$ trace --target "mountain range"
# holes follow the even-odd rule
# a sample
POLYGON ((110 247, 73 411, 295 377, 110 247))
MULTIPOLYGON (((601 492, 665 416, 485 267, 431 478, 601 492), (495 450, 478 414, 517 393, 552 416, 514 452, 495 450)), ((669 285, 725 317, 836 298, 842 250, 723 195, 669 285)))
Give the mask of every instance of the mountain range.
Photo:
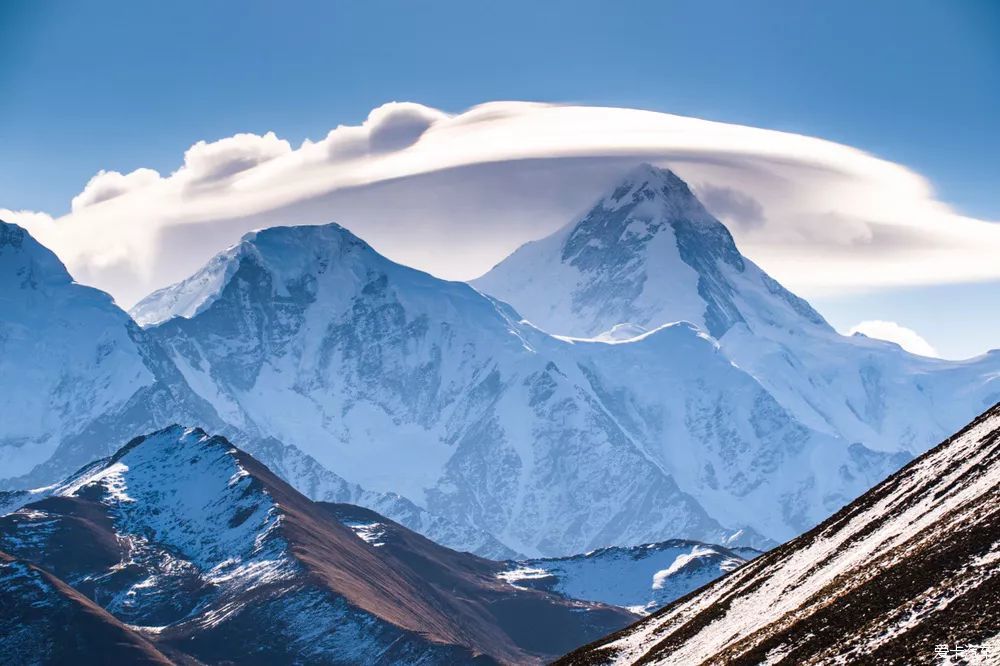
POLYGON ((222 437, 176 426, 134 439, 110 457, 93 462, 32 501, 0 518, 0 628, 0 655, 30 655, 24 663, 77 663, 91 653, 91 642, 108 641, 122 654, 120 662, 239 664, 309 663, 428 664, 469 663, 538 663, 623 626, 637 616, 623 609, 511 585, 500 576, 507 565, 444 548, 370 511, 309 500, 222 437), (361 511, 367 532, 356 521, 361 511))
POLYGON ((625 547, 674 539, 766 548, 807 530, 999 398, 1000 353, 956 363, 913 356, 892 343, 838 335, 819 314, 740 254, 725 227, 707 212, 675 173, 642 165, 562 231, 520 249, 473 285, 451 282, 393 263, 339 225, 273 228, 249 234, 189 279, 148 296, 127 316, 105 295, 72 282, 59 261, 18 227, 3 224, 0 255, 4 316, 0 329, 4 382, 0 444, 6 488, 24 490, 53 483, 132 436, 182 420, 222 434, 314 499, 362 504, 452 547, 498 558, 563 557, 610 546, 625 547), (54 396, 42 406, 29 395, 54 396))
POLYGON ((902 469, 810 531, 760 557, 711 584, 679 600, 633 626, 565 657, 560 664, 821 664, 844 663, 885 664, 995 664, 1000 658, 1000 612, 996 594, 1000 576, 1000 403, 946 441, 902 469))

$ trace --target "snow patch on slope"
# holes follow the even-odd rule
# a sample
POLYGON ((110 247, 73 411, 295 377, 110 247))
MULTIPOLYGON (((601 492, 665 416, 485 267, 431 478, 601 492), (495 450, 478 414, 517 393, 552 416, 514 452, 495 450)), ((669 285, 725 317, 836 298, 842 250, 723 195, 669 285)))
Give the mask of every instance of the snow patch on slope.
POLYGON ((569 597, 612 604, 645 615, 739 567, 748 560, 735 551, 719 546, 678 540, 626 548, 620 547, 604 548, 573 557, 530 560, 511 563, 498 577, 512 585, 554 591, 569 597))

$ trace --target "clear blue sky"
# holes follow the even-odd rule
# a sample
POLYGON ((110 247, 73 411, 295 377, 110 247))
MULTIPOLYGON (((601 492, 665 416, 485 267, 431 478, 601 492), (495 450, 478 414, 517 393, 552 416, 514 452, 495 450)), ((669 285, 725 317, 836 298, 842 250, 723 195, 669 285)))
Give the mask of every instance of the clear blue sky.
POLYGON ((452 111, 494 99, 525 99, 633 106, 805 133, 857 146, 910 166, 931 178, 945 200, 964 212, 1000 220, 1000 2, 906 0, 815 2, 470 2, 46 2, 3 0, 0 4, 0 147, 0 207, 65 212, 70 199, 99 168, 127 171, 145 165, 167 173, 179 166, 183 150, 197 140, 271 130, 296 143, 304 137, 321 137, 336 124, 360 122, 374 106, 389 100, 412 100, 452 111))

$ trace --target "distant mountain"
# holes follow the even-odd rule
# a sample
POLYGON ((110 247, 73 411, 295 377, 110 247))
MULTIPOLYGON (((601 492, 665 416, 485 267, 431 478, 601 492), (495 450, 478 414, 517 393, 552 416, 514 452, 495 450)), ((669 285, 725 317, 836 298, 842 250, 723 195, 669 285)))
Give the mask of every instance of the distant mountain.
POLYGON ((157 344, 101 291, 76 284, 53 253, 39 244, 21 227, 0 221, 0 478, 4 485, 25 488, 51 483, 97 457, 107 455, 114 450, 94 448, 128 440, 133 434, 185 420, 216 428, 222 425, 209 405, 196 396, 157 344))
POLYGON ((762 384, 775 399, 801 423, 814 430, 879 450, 919 454, 1000 398, 1000 351, 961 363, 913 356, 894 344, 858 336, 839 336, 807 302, 791 293, 739 252, 728 230, 704 208, 687 185, 673 172, 648 165, 638 166, 581 217, 546 238, 526 244, 472 284, 478 289, 509 303, 535 325, 553 334, 598 339, 625 339, 672 322, 689 321, 718 341, 723 354, 762 384))
POLYGON ((1000 652, 1000 598, 996 593, 1000 580, 1000 408, 998 404, 958 433, 838 512, 813 530, 760 557, 727 576, 621 632, 569 655, 560 664, 644 663, 655 664, 798 664, 853 663, 892 664, 937 663, 935 654, 942 645, 948 653, 961 646, 965 663, 996 663, 1000 652))
POLYGON ((0 655, 7 664, 76 664, 82 666, 99 666, 105 664, 168 666, 175 663, 143 637, 126 626, 81 594, 50 574, 27 562, 0 552, 0 655))
POLYGON ((684 181, 670 171, 643 164, 630 172, 583 216, 546 238, 525 244, 472 285, 511 304, 532 323, 552 333, 595 338, 622 323, 647 331, 669 322, 688 321, 718 339, 736 324, 776 323, 797 329, 832 330, 822 317, 804 301, 787 291, 738 251, 727 228, 706 210, 684 181))
MULTIPOLYGON (((152 325, 145 331, 162 346, 196 392, 249 441, 277 440, 302 452, 347 481, 374 492, 396 493, 436 516, 485 531, 512 550, 530 556, 564 556, 610 545, 636 545, 680 536, 707 542, 767 546, 805 530, 899 466, 906 456, 881 454, 808 429, 785 411, 754 378, 730 362, 710 337, 688 323, 661 327, 628 341, 589 342, 552 337, 523 322, 515 311, 461 283, 443 281, 389 261, 340 226, 274 228, 250 234, 186 281, 151 295, 133 311, 152 325)), ((263 459, 299 488, 309 487, 278 454, 263 459)))
POLYGON ((623 607, 643 615, 650 613, 733 570, 759 555, 759 551, 747 548, 732 549, 691 541, 674 540, 631 547, 610 547, 571 557, 541 559, 512 562, 500 576, 515 586, 556 592, 572 598, 603 602, 623 607))
MULTIPOLYGON (((25 490, 55 483, 92 460, 109 455, 137 432, 151 431, 181 420, 225 433, 275 469, 284 478, 293 478, 312 498, 368 504, 441 542, 496 558, 512 557, 518 554, 485 532, 465 523, 459 524, 431 514, 397 494, 372 492, 345 480, 298 449, 271 438, 251 438, 237 428, 223 422, 213 406, 190 388, 185 377, 157 341, 144 331, 104 293, 75 283, 57 257, 17 225, 0 222, 0 488, 25 490)), ((0 492, 0 509, 30 500, 32 496, 0 492)))
MULTIPOLYGON (((132 441, 109 458, 91 464, 50 491, 47 497, 0 518, 0 549, 51 572, 80 592, 61 587, 58 592, 86 606, 85 595, 131 628, 141 645, 209 664, 336 663, 535 663, 628 623, 634 616, 623 610, 512 586, 497 577, 504 565, 446 549, 392 522, 393 546, 360 538, 341 522, 337 506, 310 501, 223 438, 175 426, 132 441)), ((26 598, 24 576, 51 578, 22 563, 15 575, 0 578, 0 598, 26 598)), ((40 622, 51 624, 61 617, 38 606, 40 622)), ((101 611, 99 615, 109 627, 122 627, 101 611)))

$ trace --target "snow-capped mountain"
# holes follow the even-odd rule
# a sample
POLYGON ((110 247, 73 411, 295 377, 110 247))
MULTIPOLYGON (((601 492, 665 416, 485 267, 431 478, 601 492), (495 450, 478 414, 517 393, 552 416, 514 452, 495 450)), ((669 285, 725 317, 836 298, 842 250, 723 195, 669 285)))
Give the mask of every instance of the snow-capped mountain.
POLYGON ((74 283, 61 262, 20 227, 0 221, 0 484, 22 488, 45 484, 68 474, 94 458, 110 454, 109 443, 125 441, 134 434, 184 419, 214 427, 221 424, 210 407, 189 390, 174 366, 157 345, 103 292, 74 283))
POLYGON ((637 167, 581 217, 550 236, 523 246, 472 285, 510 304, 535 325, 554 334, 602 339, 627 337, 675 321, 690 321, 717 340, 726 357, 756 378, 781 405, 806 427, 883 451, 922 452, 1000 398, 1000 353, 996 352, 963 363, 913 356, 892 343, 837 334, 807 302, 789 292, 738 251, 728 230, 704 208, 686 184, 673 172, 648 165, 637 167))
MULTIPOLYGON (((398 538, 392 547, 360 537, 343 524, 334 506, 309 500, 222 437, 209 437, 203 431, 175 426, 134 440, 110 457, 93 463, 50 490, 45 497, 0 518, 0 549, 51 572, 164 651, 204 663, 264 664, 269 663, 467 663, 476 660, 532 664, 626 624, 635 617, 624 610, 511 586, 496 577, 503 564, 446 549, 374 513, 376 523, 387 525, 398 538), (543 636, 530 629, 542 623, 550 629, 543 636)), ((18 593, 0 585, 0 598, 18 593)))
POLYGON ((511 549, 529 556, 562 556, 611 545, 634 545, 681 537, 716 543, 766 546, 807 529, 904 462, 808 429, 785 411, 753 377, 731 364, 711 338, 690 324, 663 326, 628 341, 584 341, 553 337, 525 323, 513 310, 462 283, 444 281, 389 261, 340 226, 331 226, 274 228, 250 234, 187 281, 152 295, 135 309, 151 325, 145 331, 163 345, 192 388, 249 441, 273 439, 294 447, 350 482, 372 491, 397 493, 436 516, 484 530, 511 549))
POLYGON ((511 304, 532 323, 552 333, 591 338, 611 331, 616 325, 627 324, 639 330, 650 330, 668 322, 689 321, 718 339, 737 323, 779 322, 797 328, 831 329, 822 317, 805 302, 784 289, 738 251, 728 230, 704 208, 683 180, 670 171, 643 164, 632 170, 585 215, 546 238, 525 244, 472 285, 511 304))
MULTIPOLYGON (((213 407, 190 389, 184 377, 161 347, 104 293, 75 283, 55 255, 16 225, 0 222, 0 488, 27 489, 54 483, 96 458, 107 456, 137 432, 149 431, 182 420, 219 430, 274 467, 283 478, 292 478, 314 499, 359 503, 372 507, 445 544, 499 559, 518 555, 484 531, 435 516, 397 494, 373 492, 346 481, 299 450, 274 439, 249 437, 220 420, 213 407)), ((31 494, 0 492, 0 507, 31 501, 31 494)))
POLYGON ((598 601, 623 607, 642 615, 648 614, 737 568, 761 553, 751 548, 729 548, 692 541, 673 540, 664 542, 628 547, 610 547, 571 557, 539 559, 511 562, 499 576, 515 586, 555 592, 571 598, 598 601))
POLYGON ((998 404, 951 438, 901 470, 809 532, 760 557, 691 596, 669 606, 632 627, 567 656, 560 664, 634 663, 679 664, 706 663, 741 664, 934 663, 939 646, 944 646, 943 660, 961 645, 962 660, 948 663, 996 663, 1000 650, 1000 606, 996 596, 1000 575, 1000 408, 998 404))

